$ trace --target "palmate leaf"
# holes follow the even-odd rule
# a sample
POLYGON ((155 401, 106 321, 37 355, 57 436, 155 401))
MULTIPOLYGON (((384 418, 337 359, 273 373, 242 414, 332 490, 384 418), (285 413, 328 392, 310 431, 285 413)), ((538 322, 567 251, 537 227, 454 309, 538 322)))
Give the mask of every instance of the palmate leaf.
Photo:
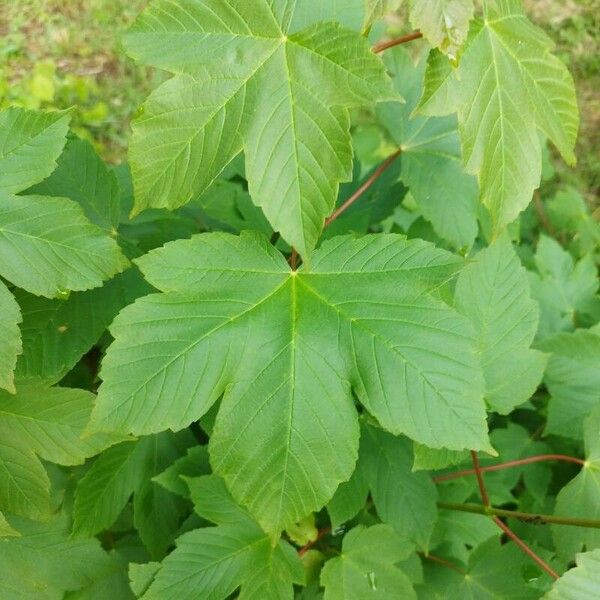
POLYGON ((177 540, 177 548, 163 562, 147 592, 141 597, 145 600, 178 600, 200 598, 223 600, 241 586, 239 600, 293 600, 293 583, 303 583, 304 575, 301 563, 295 551, 285 541, 279 541, 274 547, 265 532, 255 523, 250 515, 233 501, 222 480, 214 475, 187 479, 197 513, 208 520, 215 523, 215 527, 198 529, 185 534, 177 540))
POLYGON ((48 515, 50 482, 40 459, 64 465, 82 464, 86 458, 99 452, 117 439, 113 436, 102 434, 82 439, 81 435, 88 423, 94 397, 92 393, 82 390, 62 388, 48 388, 39 383, 19 384, 15 397, 0 391, 0 510, 39 520, 48 515))
POLYGON ((413 27, 420 30, 432 45, 438 47, 452 58, 456 58, 461 47, 466 40, 469 29, 469 24, 474 15, 474 5, 473 0, 411 0, 410 20, 413 27))
POLYGON ((600 596, 600 549, 583 553, 577 555, 576 560, 577 566, 569 570, 557 581, 554 584, 551 591, 544 595, 543 600, 591 600, 600 596))
POLYGON ((324 600, 344 600, 350 598, 361 600, 377 599, 384 600, 393 600, 397 598, 412 600, 417 598, 411 582, 402 570, 395 565, 410 555, 415 548, 388 525, 379 524, 366 528, 360 525, 352 529, 344 538, 341 554, 326 563, 321 573, 321 583, 325 589, 324 600))
POLYGON ((22 320, 21 311, 14 297, 0 279, 0 388, 7 390, 13 394, 15 392, 14 381, 14 371, 17 361, 17 357, 22 351, 22 347, 21 336, 19 326, 22 320))
POLYGON ((358 449, 358 425, 350 388, 387 431, 402 433, 433 447, 489 449, 482 393, 482 376, 474 351, 473 333, 467 320, 427 292, 444 283, 461 264, 457 258, 426 243, 392 235, 333 239, 316 252, 312 271, 291 272, 284 258, 263 238, 253 234, 207 234, 166 245, 137 261, 147 280, 164 293, 147 296, 124 310, 110 328, 116 339, 105 358, 92 429, 143 434, 184 427, 201 416, 224 394, 210 443, 212 466, 226 481, 234 497, 251 511, 266 530, 278 532, 328 501, 339 483, 351 477, 358 449))
MULTIPOLYGON (((586 462, 577 476, 560 490, 556 500, 555 513, 563 516, 588 519, 600 519, 600 405, 598 405, 584 421, 584 439, 586 454, 586 462)), ((590 550, 600 549, 600 530, 596 529, 570 526, 553 526, 552 532, 558 555, 568 560, 572 560, 577 552, 583 549, 590 550)))
POLYGON ((478 191, 476 179, 463 170, 456 116, 424 117, 413 114, 422 90, 422 82, 425 64, 422 60, 416 67, 410 55, 403 48, 395 48, 386 55, 386 64, 393 75, 395 86, 407 101, 403 104, 396 102, 381 103, 377 108, 378 119, 401 149, 401 179, 408 187, 426 219, 430 221, 436 233, 457 248, 471 247, 477 234, 477 205, 478 191))
POLYGON ((551 52, 554 44, 541 30, 531 24, 523 14, 520 0, 487 0, 484 4, 484 21, 475 21, 458 67, 458 77, 454 76, 449 65, 441 68, 439 58, 432 65, 431 76, 434 81, 426 84, 426 105, 429 114, 446 114, 458 110, 464 160, 468 171, 478 175, 482 202, 490 212, 494 231, 498 233, 526 207, 540 181, 541 171, 541 149, 538 136, 539 129, 554 142, 567 162, 575 163, 573 149, 577 134, 579 119, 573 81, 565 66, 551 52), (436 89, 448 103, 435 99, 436 89))
POLYGON ((479 345, 486 384, 485 396, 490 408, 502 414, 507 414, 530 397, 541 381, 548 358, 541 352, 530 348, 537 330, 539 313, 537 304, 530 297, 527 275, 508 239, 504 238, 477 254, 472 262, 459 275, 456 291, 456 305, 459 311, 471 319, 479 335, 479 345))
POLYGON ((244 149, 249 190, 254 202, 261 207, 274 229, 306 258, 313 251, 327 215, 332 211, 340 182, 351 177, 352 155, 347 108, 395 96, 381 63, 361 36, 334 23, 318 24, 293 35, 288 31, 295 1, 259 0, 250 4, 245 0, 156 0, 140 17, 126 37, 127 50, 134 58, 176 74, 151 95, 134 124, 130 155, 136 191, 135 213, 150 207, 176 208, 188 202, 193 195, 204 191, 235 156, 244 149))

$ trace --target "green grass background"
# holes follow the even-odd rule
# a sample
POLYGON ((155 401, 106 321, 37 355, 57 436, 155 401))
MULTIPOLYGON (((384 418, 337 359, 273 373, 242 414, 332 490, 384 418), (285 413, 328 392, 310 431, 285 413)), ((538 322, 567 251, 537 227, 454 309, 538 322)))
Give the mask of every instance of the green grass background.
MULTIPOLYGON (((90 140, 108 161, 115 163, 125 159, 131 118, 147 94, 163 75, 147 68, 139 66, 126 57, 120 46, 120 36, 148 0, 0 0, 0 108, 15 105, 31 108, 66 108, 75 105, 74 128, 77 134, 90 140)), ((555 157, 554 190, 566 186, 576 188, 587 201, 589 207, 598 214, 600 180, 600 0, 524 0, 529 16, 556 41, 558 54, 568 65, 576 80, 582 116, 582 127, 577 151, 579 162, 577 169, 569 169, 555 157)), ((409 28, 405 13, 389 20, 390 31, 401 32, 409 28)))

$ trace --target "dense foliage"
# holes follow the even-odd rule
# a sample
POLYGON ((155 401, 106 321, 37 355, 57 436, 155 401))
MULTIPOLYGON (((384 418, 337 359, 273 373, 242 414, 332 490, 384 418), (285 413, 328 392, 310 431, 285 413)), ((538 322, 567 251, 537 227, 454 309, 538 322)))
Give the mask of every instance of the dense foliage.
POLYGON ((152 0, 125 37, 125 49, 136 60, 171 74, 149 96, 134 120, 128 162, 115 168, 103 163, 90 144, 69 132, 71 112, 8 108, 0 113, 0 598, 5 599, 382 599, 594 599, 600 597, 600 310, 598 271, 600 227, 574 189, 542 196, 552 168, 548 143, 572 166, 579 119, 574 83, 546 35, 529 20, 516 0, 409 0, 413 34, 388 41, 381 19, 400 6, 401 0, 152 0))

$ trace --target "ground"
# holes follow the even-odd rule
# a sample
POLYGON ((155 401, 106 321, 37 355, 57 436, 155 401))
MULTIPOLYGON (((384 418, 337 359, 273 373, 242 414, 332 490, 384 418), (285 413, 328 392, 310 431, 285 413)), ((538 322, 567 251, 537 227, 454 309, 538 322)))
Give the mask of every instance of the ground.
MULTIPOLYGON (((33 108, 77 106, 74 119, 75 129, 78 134, 92 140, 101 153, 111 162, 119 162, 125 158, 131 117, 161 74, 137 65, 127 58, 120 47, 119 37, 148 0, 0 0, 0 107, 16 104, 33 108)), ((581 133, 577 151, 579 163, 577 170, 571 170, 556 159, 559 185, 571 185, 580 190, 592 207, 597 209, 600 189, 600 53, 600 0, 525 0, 526 9, 536 23, 544 28, 557 44, 557 51, 575 76, 582 115, 581 133)))

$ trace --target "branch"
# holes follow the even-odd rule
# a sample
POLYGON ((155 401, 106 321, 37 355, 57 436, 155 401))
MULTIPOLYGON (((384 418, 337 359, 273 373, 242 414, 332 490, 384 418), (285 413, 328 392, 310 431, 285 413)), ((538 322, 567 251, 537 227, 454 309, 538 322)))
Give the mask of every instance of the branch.
MULTIPOLYGON (((480 467, 480 472, 491 472, 528 464, 546 461, 555 460, 573 463, 581 465, 585 465, 585 461, 579 458, 560 454, 545 454, 543 455, 538 455, 494 465, 480 467)), ((475 469, 467 469, 437 476, 432 478, 434 482, 438 483, 471 475, 476 474, 475 469)))
POLYGON ((540 524, 552 524, 570 526, 575 526, 587 528, 600 529, 600 520, 584 519, 553 515, 548 515, 516 511, 469 503, 449 503, 439 502, 438 507, 442 509, 473 513, 487 515, 493 515, 508 518, 513 518, 527 523, 540 524))
POLYGON ((522 551, 530 557, 549 575, 555 579, 559 578, 558 574, 539 556, 502 521, 495 514, 491 512, 493 509, 490 504, 489 496, 486 488, 477 452, 472 450, 471 455, 475 473, 478 481, 481 498, 482 498, 484 514, 491 515, 494 522, 507 536, 515 542, 522 551))
POLYGON ((555 580, 559 579, 559 575, 520 538, 502 521, 494 515, 493 520, 503 531, 506 535, 518 545, 521 550, 531 558, 549 575, 555 580))
POLYGON ((298 556, 301 557, 305 555, 314 545, 324 537, 331 532, 331 527, 324 527, 326 528, 319 529, 318 533, 315 539, 309 542, 304 546, 298 549, 298 556))
POLYGON ((401 150, 397 150, 394 154, 390 155, 362 185, 346 201, 327 218, 324 225, 325 228, 334 221, 359 199, 382 175, 401 154, 401 150))
POLYGON ((480 465, 478 456, 476 451, 471 451, 471 456, 474 467, 474 471, 476 475, 478 483, 481 498, 484 506, 487 507, 490 505, 489 496, 486 489, 480 465))
POLYGON ((389 41, 377 43, 372 49, 374 53, 380 53, 392 47, 406 43, 423 37, 423 34, 419 31, 414 31, 414 32, 398 38, 389 41))

